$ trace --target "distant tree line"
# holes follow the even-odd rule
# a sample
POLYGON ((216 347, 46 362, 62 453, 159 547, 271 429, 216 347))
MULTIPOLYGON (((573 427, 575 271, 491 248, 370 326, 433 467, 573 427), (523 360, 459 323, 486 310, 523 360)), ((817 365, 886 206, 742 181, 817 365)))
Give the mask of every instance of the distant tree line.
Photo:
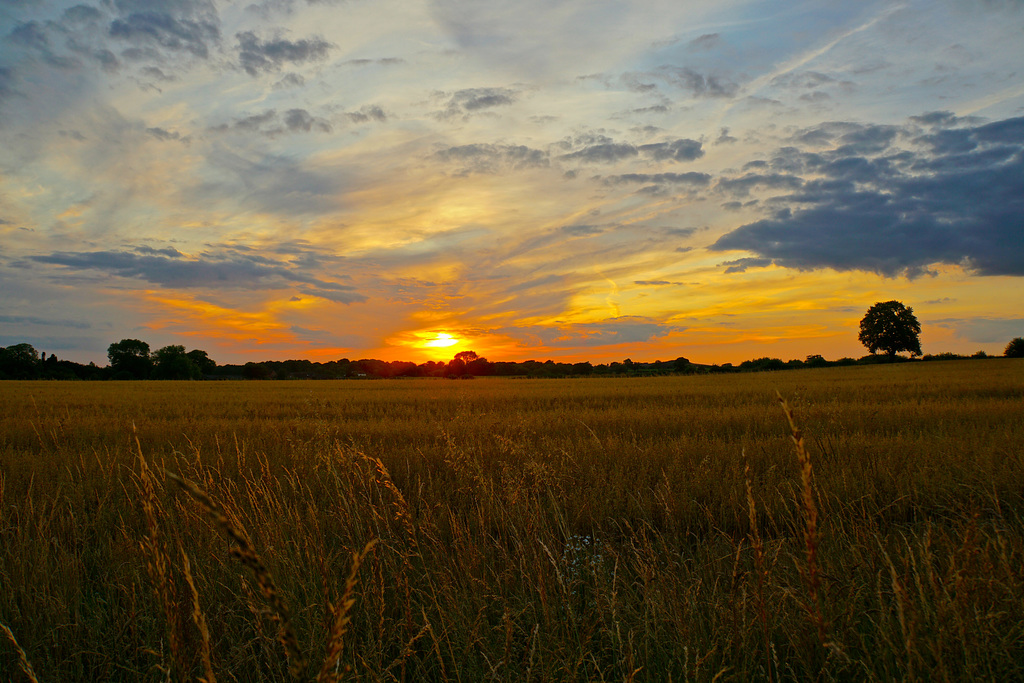
MULTIPOLYGON (((219 365, 202 349, 186 350, 184 346, 171 345, 152 351, 146 342, 135 339, 124 339, 108 346, 108 366, 86 365, 38 352, 32 345, 25 343, 0 348, 0 379, 112 380, 170 379, 175 380, 260 379, 340 379, 433 377, 459 379, 492 376, 540 378, 602 376, 642 376, 772 371, 791 369, 901 362, 935 361, 991 357, 983 351, 967 356, 950 353, 926 354, 917 360, 889 353, 829 361, 818 355, 809 355, 802 361, 766 357, 745 361, 739 364, 706 365, 693 363, 683 357, 667 361, 635 362, 630 359, 597 365, 585 361, 573 363, 534 360, 492 362, 472 351, 459 352, 449 361, 429 361, 421 364, 405 361, 385 361, 374 359, 351 360, 347 358, 325 362, 305 360, 269 361, 219 365)), ((1024 338, 1016 338, 1007 345, 1003 356, 1024 358, 1024 338)))

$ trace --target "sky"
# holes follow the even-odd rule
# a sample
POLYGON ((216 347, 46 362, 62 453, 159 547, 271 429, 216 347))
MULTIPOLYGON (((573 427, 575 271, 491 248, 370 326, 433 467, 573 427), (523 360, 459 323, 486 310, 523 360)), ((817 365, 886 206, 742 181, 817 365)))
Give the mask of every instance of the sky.
POLYGON ((465 349, 496 360, 740 362, 752 358, 859 357, 868 353, 857 340, 859 321, 873 303, 895 299, 911 307, 921 322, 924 353, 1000 353, 1024 328, 1024 3, 1020 0, 799 1, 417 0, 0 0, 0 346, 25 342, 62 358, 105 365, 108 344, 126 338, 204 349, 219 363, 290 359, 446 360, 465 349))

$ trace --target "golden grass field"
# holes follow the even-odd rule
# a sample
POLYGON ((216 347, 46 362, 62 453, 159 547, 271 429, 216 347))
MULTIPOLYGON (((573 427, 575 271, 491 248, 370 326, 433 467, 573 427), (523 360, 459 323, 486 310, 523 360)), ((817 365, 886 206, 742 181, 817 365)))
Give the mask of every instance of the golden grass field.
POLYGON ((0 382, 0 679, 58 681, 206 680, 231 681, 335 680, 400 681, 1023 680, 1024 671, 1024 360, 988 359, 706 376, 559 380, 206 382, 0 382), (788 401, 804 439, 796 439, 776 391, 788 401))

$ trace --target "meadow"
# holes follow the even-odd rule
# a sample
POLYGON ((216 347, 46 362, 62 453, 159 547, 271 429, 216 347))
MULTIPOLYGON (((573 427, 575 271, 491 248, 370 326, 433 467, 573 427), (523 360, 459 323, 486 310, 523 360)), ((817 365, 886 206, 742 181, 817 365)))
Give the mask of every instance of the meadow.
POLYGON ((0 679, 43 681, 434 681, 1023 680, 1024 669, 1024 359, 989 359, 797 370, 777 373, 637 378, 227 382, 1 382, 0 392, 0 679))

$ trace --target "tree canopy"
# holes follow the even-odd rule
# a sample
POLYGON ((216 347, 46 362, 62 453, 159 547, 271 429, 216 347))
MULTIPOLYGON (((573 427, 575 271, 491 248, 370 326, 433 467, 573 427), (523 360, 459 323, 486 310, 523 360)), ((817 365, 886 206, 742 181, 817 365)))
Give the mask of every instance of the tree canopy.
POLYGON ((1012 358, 1024 358, 1024 338, 1018 336, 1009 342, 1004 351, 1004 356, 1012 358))
POLYGON ((148 343, 137 339, 122 339, 121 341, 110 344, 108 348, 108 357, 111 369, 120 377, 126 379, 145 379, 149 376, 153 365, 150 355, 150 348, 148 343))
POLYGON ((859 341, 873 354, 880 350, 892 358, 901 351, 908 351, 913 357, 922 355, 919 337, 922 328, 912 310, 897 300, 877 303, 870 307, 860 323, 859 341))

